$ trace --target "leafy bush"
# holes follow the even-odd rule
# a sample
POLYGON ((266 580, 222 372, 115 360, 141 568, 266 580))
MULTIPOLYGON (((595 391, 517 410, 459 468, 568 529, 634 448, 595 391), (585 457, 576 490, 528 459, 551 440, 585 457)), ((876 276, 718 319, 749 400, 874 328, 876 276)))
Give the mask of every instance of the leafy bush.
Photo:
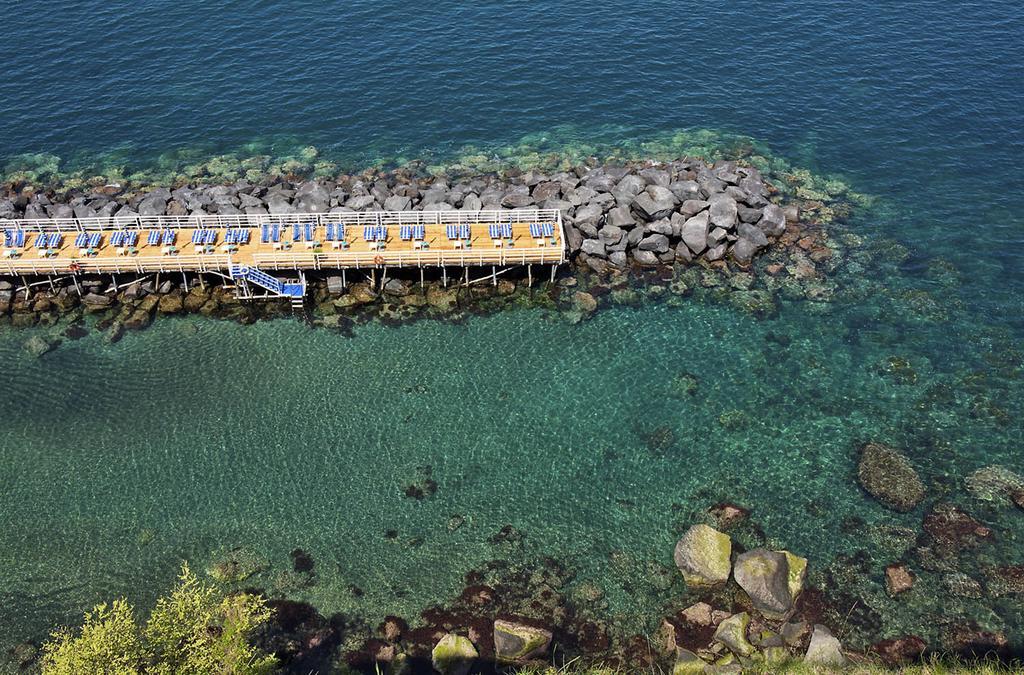
POLYGON ((145 674, 167 675, 185 673, 200 675, 219 673, 254 675, 272 672, 276 667, 275 658, 262 653, 248 641, 254 630, 269 619, 271 613, 261 598, 247 594, 223 596, 214 588, 201 583, 186 564, 182 568, 178 584, 168 596, 160 598, 144 627, 137 623, 131 606, 122 598, 108 606, 105 602, 87 613, 79 635, 66 628, 53 632, 51 641, 45 643, 42 667, 44 675, 81 675, 90 673, 145 674))

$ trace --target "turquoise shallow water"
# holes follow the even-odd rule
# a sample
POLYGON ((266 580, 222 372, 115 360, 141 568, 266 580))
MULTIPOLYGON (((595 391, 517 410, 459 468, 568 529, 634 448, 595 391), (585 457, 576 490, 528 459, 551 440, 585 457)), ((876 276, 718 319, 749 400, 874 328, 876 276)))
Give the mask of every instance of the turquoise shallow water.
POLYGON ((846 292, 829 306, 794 305, 763 321, 714 302, 614 307, 575 327, 538 311, 515 311, 454 325, 362 326, 351 339, 286 320, 246 327, 201 320, 166 320, 113 346, 94 334, 35 361, 21 347, 29 332, 0 331, 5 415, 0 420, 0 648, 39 636, 98 601, 123 592, 143 603, 170 582, 182 558, 203 565, 223 549, 243 544, 270 561, 264 582, 315 602, 325 613, 412 614, 459 591, 463 573, 489 559, 556 555, 607 592, 610 613, 631 630, 648 627, 665 603, 681 603, 681 587, 656 583, 681 529, 712 503, 726 498, 751 507, 770 542, 808 555, 815 582, 836 587, 845 577, 826 573, 837 554, 866 550, 872 569, 858 588, 886 618, 876 636, 911 631, 935 637, 934 614, 967 616, 1008 633, 1019 648, 1024 619, 1016 596, 953 603, 930 577, 912 604, 886 598, 880 570, 895 556, 875 525, 919 526, 921 514, 896 515, 863 496, 855 482, 856 446, 874 438, 903 449, 920 468, 936 497, 962 502, 998 533, 982 562, 1019 564, 1024 518, 966 501, 961 478, 981 465, 1002 464, 1021 473, 1022 237, 1021 180, 1024 13, 1018 7, 985 3, 842 3, 822 0, 783 8, 743 2, 716 8, 654 1, 624 13, 618 3, 441 6, 421 12, 399 3, 222 3, 213 8, 190 3, 22 5, 35 24, 0 44, 8 84, 21 93, 2 102, 0 156, 11 172, 26 167, 175 171, 219 153, 292 157, 315 145, 322 161, 350 167, 403 156, 439 162, 463 154, 577 153, 664 137, 683 127, 749 135, 798 166, 833 175, 878 200, 851 224, 872 255, 840 270, 846 292), (309 551, 317 564, 317 585, 296 589, 281 575, 295 546, 309 551), (439 490, 423 502, 402 495, 428 464, 439 490), (525 532, 523 551, 487 542, 506 523, 525 532), (891 356, 906 360, 918 377, 911 383, 884 373, 891 356), (680 395, 672 380, 683 370, 698 376, 696 396, 680 395))

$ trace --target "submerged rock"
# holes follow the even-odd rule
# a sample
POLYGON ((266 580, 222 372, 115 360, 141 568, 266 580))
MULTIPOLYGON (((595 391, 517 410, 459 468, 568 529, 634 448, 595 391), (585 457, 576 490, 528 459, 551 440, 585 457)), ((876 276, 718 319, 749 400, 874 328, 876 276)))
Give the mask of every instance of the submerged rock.
POLYGON ((913 573, 903 564, 892 564, 885 568, 886 587, 889 595, 894 597, 899 594, 911 589, 913 587, 915 580, 913 573))
POLYGON ((448 633, 438 641, 431 653, 431 659, 434 669, 443 675, 467 675, 478 655, 476 648, 468 638, 452 633, 448 633))
POLYGON ((687 584, 695 586, 715 585, 726 582, 730 575, 731 537, 702 523, 691 527, 677 543, 674 554, 675 563, 682 573, 687 584))
POLYGON ((34 335, 27 340, 22 346, 28 354, 34 358, 39 358, 53 350, 60 344, 59 340, 53 339, 38 335, 34 335))
POLYGON ((862 447, 858 470, 858 478, 861 485, 870 495, 883 504, 897 511, 908 512, 918 505, 924 497, 926 489, 923 483, 909 460, 895 449, 880 443, 871 442, 862 447))
POLYGON ((975 498, 1001 505, 1016 505, 1024 509, 1024 477, 1002 466, 993 465, 976 470, 966 477, 965 484, 967 491, 975 498))

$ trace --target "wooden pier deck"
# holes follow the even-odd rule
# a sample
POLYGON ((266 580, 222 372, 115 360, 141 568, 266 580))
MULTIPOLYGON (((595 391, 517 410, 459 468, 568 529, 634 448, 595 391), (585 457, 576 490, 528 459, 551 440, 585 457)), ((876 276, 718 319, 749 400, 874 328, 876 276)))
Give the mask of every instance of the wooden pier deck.
POLYGON ((238 265, 268 271, 344 270, 354 268, 455 267, 532 265, 558 265, 566 261, 566 247, 561 215, 557 210, 536 209, 507 211, 368 212, 271 215, 209 215, 114 218, 11 220, 0 221, 0 229, 24 231, 24 246, 4 246, 0 253, 0 276, 58 275, 94 273, 209 272, 227 274, 238 265), (109 242, 114 231, 138 231, 138 242, 132 249, 116 248, 109 242), (148 244, 149 231, 174 230, 176 249, 171 253, 161 244, 148 244), (88 256, 74 242, 82 233, 101 233, 101 244, 88 256), (54 232, 62 233, 60 246, 50 250, 34 247, 39 234, 54 232), (194 231, 217 230, 216 242, 208 249, 191 243, 194 231), (388 239, 380 245, 363 237, 366 226, 386 226, 388 239), (326 226, 345 225, 345 248, 326 240, 326 226), (314 242, 293 241, 294 225, 314 225, 314 242), (424 236, 419 243, 401 238, 401 227, 423 225, 424 236), (228 229, 248 229, 248 243, 231 245, 225 242, 228 229), (512 237, 492 239, 488 228, 493 224, 510 224, 512 237), (449 239, 448 227, 469 225, 470 240, 449 239), (280 227, 280 242, 263 242, 263 225, 280 227), (535 237, 530 228, 549 224, 551 236, 535 237))

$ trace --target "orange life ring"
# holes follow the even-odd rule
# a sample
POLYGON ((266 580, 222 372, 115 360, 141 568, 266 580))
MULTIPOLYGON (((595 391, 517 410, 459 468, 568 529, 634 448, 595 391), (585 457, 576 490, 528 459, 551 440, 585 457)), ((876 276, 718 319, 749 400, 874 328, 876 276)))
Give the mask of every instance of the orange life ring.
POLYGON ((77 272, 81 270, 81 265, 77 262, 71 262, 68 267, 69 271, 73 272, 77 272))
POLYGON ((383 257, 379 255, 376 255, 373 260, 374 264, 379 266, 384 265, 385 261, 383 257))

